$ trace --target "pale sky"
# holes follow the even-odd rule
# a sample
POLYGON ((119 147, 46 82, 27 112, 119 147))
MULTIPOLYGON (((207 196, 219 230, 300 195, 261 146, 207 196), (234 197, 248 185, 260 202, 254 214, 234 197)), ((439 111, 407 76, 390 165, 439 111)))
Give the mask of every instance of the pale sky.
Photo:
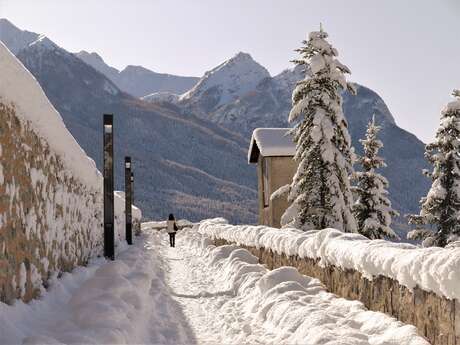
POLYGON ((296 57, 295 50, 310 31, 317 30, 321 21, 330 36, 330 41, 339 51, 341 59, 352 71, 351 80, 371 88, 381 95, 400 126, 412 132, 425 142, 432 139, 438 124, 440 110, 450 99, 451 89, 460 87, 460 0, 387 0, 383 1, 357 0, 161 0, 0 0, 0 17, 5 17, 21 28, 48 35, 55 42, 70 51, 96 51, 110 64, 120 69, 129 64, 142 65, 157 72, 198 76, 241 51, 248 52, 274 75, 293 65, 289 61, 296 57))

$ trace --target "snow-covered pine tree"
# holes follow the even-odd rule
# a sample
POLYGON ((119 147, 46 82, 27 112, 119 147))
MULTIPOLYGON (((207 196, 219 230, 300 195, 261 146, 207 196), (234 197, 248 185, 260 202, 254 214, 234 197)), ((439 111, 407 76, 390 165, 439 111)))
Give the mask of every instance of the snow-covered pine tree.
POLYGON ((425 155, 428 160, 433 166, 432 173, 425 171, 426 175, 432 179, 432 185, 426 197, 421 200, 421 210, 419 215, 411 215, 408 222, 418 227, 407 235, 409 239, 424 239, 423 246, 446 246, 449 242, 457 240, 460 235, 460 90, 454 90, 453 95, 456 99, 448 104, 442 111, 440 124, 434 142, 427 145, 425 155), (425 224, 433 227, 434 231, 422 228, 425 224))
POLYGON ((353 200, 350 188, 349 177, 352 172, 353 157, 354 157, 346 121, 343 114, 341 92, 346 88, 355 94, 355 88, 346 82, 345 74, 351 71, 337 59, 338 53, 327 40, 328 34, 321 29, 311 33, 301 48, 297 50, 301 54, 301 59, 293 61, 299 65, 304 65, 308 71, 305 79, 297 83, 292 95, 293 106, 289 115, 289 122, 298 122, 292 131, 296 147, 295 159, 298 163, 298 169, 293 179, 288 198, 291 203, 282 218, 282 225, 287 226, 294 226, 305 230, 332 227, 347 232, 356 232, 356 224, 351 209, 353 200))
POLYGON ((391 206, 387 190, 389 184, 386 178, 377 172, 376 170, 386 165, 382 157, 378 156, 378 151, 383 147, 383 143, 378 139, 378 134, 381 128, 375 124, 374 116, 368 125, 365 138, 360 140, 363 146, 364 155, 358 158, 358 161, 362 167, 362 171, 355 172, 353 178, 357 184, 352 190, 356 198, 356 202, 353 206, 353 213, 357 222, 358 232, 371 239, 398 238, 396 234, 390 227, 392 217, 400 215, 391 206))

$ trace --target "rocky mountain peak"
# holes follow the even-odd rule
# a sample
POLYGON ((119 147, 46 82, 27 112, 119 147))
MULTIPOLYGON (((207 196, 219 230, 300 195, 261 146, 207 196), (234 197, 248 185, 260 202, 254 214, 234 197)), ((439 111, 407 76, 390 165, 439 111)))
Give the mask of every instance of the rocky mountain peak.
POLYGON ((117 69, 106 64, 106 63, 100 55, 94 52, 90 53, 84 50, 75 54, 78 58, 98 71, 102 73, 109 78, 112 82, 116 83, 119 73, 117 69))
POLYGON ((258 76, 262 79, 266 77, 270 77, 270 74, 267 69, 254 60, 250 54, 244 52, 240 52, 211 70, 205 73, 205 75, 215 75, 222 74, 227 71, 230 71, 236 73, 240 73, 248 69, 256 72, 258 76))
POLYGON ((145 74, 156 73, 142 66, 136 65, 127 65, 121 72, 121 73, 134 74, 145 74))
POLYGON ((254 61, 252 57, 249 53, 242 52, 238 52, 235 56, 230 59, 230 60, 237 61, 254 61))
POLYGON ((270 74, 267 69, 258 63, 247 53, 240 52, 234 56, 206 73, 193 88, 181 96, 181 101, 196 100, 200 97, 199 102, 203 104, 207 104, 208 109, 216 108, 223 104, 227 103, 255 89, 260 82, 266 78, 270 78, 270 74))
POLYGON ((105 62, 101 56, 95 52, 92 52, 90 53, 84 50, 81 51, 75 54, 77 57, 85 61, 86 60, 91 61, 95 63, 104 63, 105 65, 105 62))

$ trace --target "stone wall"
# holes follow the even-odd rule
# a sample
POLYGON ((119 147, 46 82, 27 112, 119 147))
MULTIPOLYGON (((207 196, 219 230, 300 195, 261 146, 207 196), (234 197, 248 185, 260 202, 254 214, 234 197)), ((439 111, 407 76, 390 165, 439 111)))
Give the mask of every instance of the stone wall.
POLYGON ((102 198, 101 191, 90 190, 77 179, 64 166, 60 157, 53 153, 47 143, 35 133, 30 124, 22 121, 16 116, 15 107, 0 103, 0 301, 9 303, 18 298, 27 301, 37 296, 51 275, 70 270, 77 265, 85 264, 90 257, 99 251, 102 238, 102 198))
MULTIPOLYGON (((434 345, 460 345, 460 314, 458 301, 445 298, 418 288, 410 290, 403 286, 393 279, 381 276, 376 277, 372 280, 363 277, 360 272, 352 270, 343 270, 334 266, 321 267, 317 260, 277 254, 270 250, 259 249, 252 247, 241 246, 259 258, 260 262, 270 269, 274 269, 283 266, 292 266, 297 268, 300 273, 319 279, 329 291, 347 299, 361 301, 368 309, 386 313, 405 323, 415 325, 418 329, 420 334, 424 336, 434 345)), ((231 244, 224 240, 215 239, 216 246, 231 244)))

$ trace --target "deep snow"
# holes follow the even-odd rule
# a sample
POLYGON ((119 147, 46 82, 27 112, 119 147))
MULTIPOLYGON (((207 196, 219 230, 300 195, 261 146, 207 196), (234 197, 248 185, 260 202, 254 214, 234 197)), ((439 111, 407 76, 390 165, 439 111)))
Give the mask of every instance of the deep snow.
POLYGON ((422 248, 406 243, 396 243, 383 240, 370 240, 359 234, 344 233, 335 229, 330 229, 303 231, 293 228, 283 228, 283 231, 266 226, 257 226, 245 225, 237 226, 231 225, 223 218, 203 221, 200 225, 199 231, 213 238, 219 238, 235 243, 258 248, 268 248, 279 254, 294 255, 305 258, 319 259, 321 265, 332 265, 345 269, 352 269, 360 272, 366 277, 371 279, 380 275, 397 280, 401 284, 412 290, 416 285, 427 291, 432 291, 441 296, 451 299, 460 299, 460 285, 456 282, 460 281, 460 246, 453 244, 445 248, 436 247, 422 248))
POLYGON ((15 306, 0 305, 0 344, 243 344, 278 344, 282 343, 316 345, 348 344, 353 345, 377 344, 396 345, 428 345, 426 341, 416 335, 415 327, 403 324, 381 313, 367 311, 360 302, 348 301, 326 292, 318 280, 301 275, 292 266, 269 271, 256 260, 248 251, 235 246, 214 247, 208 237, 199 233, 197 227, 178 232, 177 248, 169 248, 166 233, 144 228, 144 234, 136 239, 135 245, 129 248, 125 244, 114 263, 99 259, 92 261, 88 267, 75 269, 72 274, 66 273, 58 280, 54 279, 49 290, 40 299, 27 304, 18 301, 15 306))
POLYGON ((429 344, 423 338, 416 335, 416 330, 414 326, 405 325, 382 313, 367 311, 361 302, 345 300, 327 292, 318 280, 302 275, 293 267, 283 267, 269 272, 258 260, 246 250, 235 246, 214 247, 207 236, 198 233, 196 229, 180 233, 177 240, 179 248, 169 249, 164 245, 161 250, 162 256, 168 260, 170 269, 167 275, 170 285, 197 333, 198 343, 207 344, 306 344, 310 345, 355 344, 399 344, 429 344))
POLYGON ((130 247, 124 245, 116 250, 121 252, 114 262, 98 259, 92 261, 87 268, 79 267, 71 273, 64 273, 60 279, 53 279, 50 289, 39 299, 28 304, 18 301, 13 307, 0 303, 0 344, 172 344, 183 344, 194 343, 194 334, 186 322, 179 306, 172 298, 165 283, 165 277, 157 251, 159 238, 153 234, 134 238, 135 245, 130 247))

